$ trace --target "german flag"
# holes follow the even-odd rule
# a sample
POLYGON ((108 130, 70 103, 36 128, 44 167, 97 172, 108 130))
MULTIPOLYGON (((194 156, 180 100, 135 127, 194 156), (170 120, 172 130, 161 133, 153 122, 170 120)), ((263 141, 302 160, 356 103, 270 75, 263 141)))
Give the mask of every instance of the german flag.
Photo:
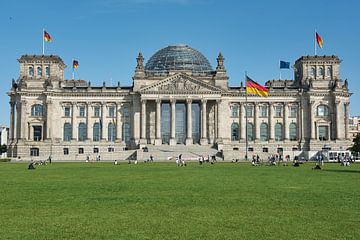
POLYGON ((262 86, 248 77, 247 75, 246 77, 246 92, 247 94, 256 95, 263 97, 268 97, 268 93, 269 91, 266 87, 262 86))
POLYGON ((73 60, 73 69, 77 69, 79 66, 79 64, 77 60, 73 60))
POLYGON ((316 40, 319 47, 322 48, 323 44, 322 38, 320 36, 316 31, 316 40))
POLYGON ((44 30, 44 34, 43 38, 44 36, 44 41, 48 42, 52 42, 52 38, 51 38, 50 34, 45 31, 44 30))

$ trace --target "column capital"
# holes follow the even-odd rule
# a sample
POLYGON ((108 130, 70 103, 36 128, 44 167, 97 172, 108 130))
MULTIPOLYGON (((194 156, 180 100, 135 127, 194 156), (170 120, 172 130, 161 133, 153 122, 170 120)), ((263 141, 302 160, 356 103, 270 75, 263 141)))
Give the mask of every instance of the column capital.
POLYGON ((192 100, 193 101, 191 98, 187 98, 186 100, 187 104, 192 104, 192 100))
POLYGON ((154 101, 158 104, 161 104, 162 100, 162 99, 159 98, 154 101))
POLYGON ((141 99, 141 103, 144 104, 146 104, 147 100, 145 99, 141 99))
POLYGON ((48 105, 53 103, 53 101, 51 100, 46 100, 46 104, 48 104, 48 105))
POLYGON ((12 106, 10 107, 14 107, 15 106, 15 102, 11 101, 8 103, 12 106))
POLYGON ((100 102, 102 106, 106 106, 107 102, 103 101, 100 102))
POLYGON ((207 99, 202 98, 201 101, 202 104, 206 104, 207 103, 207 99))
POLYGON ((176 99, 172 98, 173 99, 170 99, 171 104, 176 104, 176 99))
MULTIPOLYGON (((220 104, 222 100, 220 99, 216 99, 216 103, 219 104, 220 104)), ((239 104, 240 104, 240 103, 239 102, 239 104)))

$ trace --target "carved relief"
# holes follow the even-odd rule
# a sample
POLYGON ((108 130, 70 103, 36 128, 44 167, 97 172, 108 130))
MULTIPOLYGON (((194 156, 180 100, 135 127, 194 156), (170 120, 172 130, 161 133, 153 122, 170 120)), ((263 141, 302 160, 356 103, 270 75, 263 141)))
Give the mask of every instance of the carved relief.
POLYGON ((183 78, 178 78, 180 79, 177 79, 168 83, 158 87, 158 90, 167 91, 185 90, 186 91, 199 91, 201 87, 188 80, 183 78))

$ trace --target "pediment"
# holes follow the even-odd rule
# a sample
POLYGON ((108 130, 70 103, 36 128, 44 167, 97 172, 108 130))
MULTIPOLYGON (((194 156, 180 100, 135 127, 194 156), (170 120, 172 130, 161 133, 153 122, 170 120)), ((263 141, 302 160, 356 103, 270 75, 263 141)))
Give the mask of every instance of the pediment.
POLYGON ((187 93, 191 94, 206 93, 216 93, 221 94, 224 90, 190 76, 183 74, 178 74, 173 76, 172 76, 151 85, 144 87, 139 91, 142 93, 187 93))

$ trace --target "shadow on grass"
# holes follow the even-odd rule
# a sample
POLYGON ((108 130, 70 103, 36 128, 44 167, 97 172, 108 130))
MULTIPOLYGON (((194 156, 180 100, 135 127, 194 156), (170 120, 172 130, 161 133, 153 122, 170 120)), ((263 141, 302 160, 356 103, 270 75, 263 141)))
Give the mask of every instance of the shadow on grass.
POLYGON ((350 170, 340 169, 322 169, 322 171, 332 172, 343 173, 356 173, 360 174, 360 170, 354 170, 348 169, 350 170))

